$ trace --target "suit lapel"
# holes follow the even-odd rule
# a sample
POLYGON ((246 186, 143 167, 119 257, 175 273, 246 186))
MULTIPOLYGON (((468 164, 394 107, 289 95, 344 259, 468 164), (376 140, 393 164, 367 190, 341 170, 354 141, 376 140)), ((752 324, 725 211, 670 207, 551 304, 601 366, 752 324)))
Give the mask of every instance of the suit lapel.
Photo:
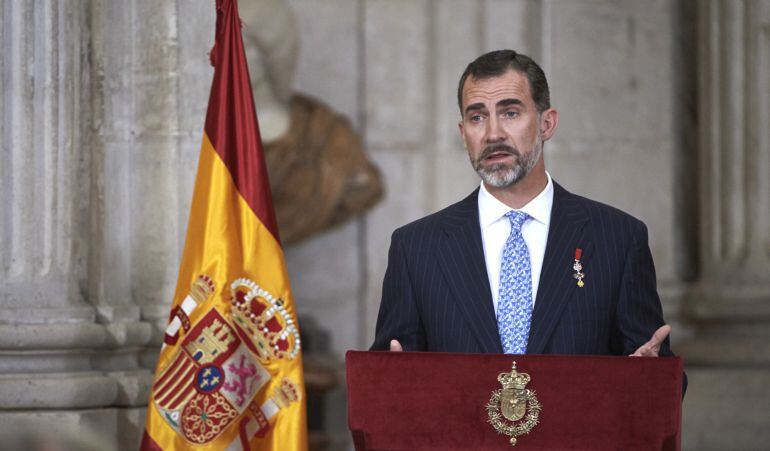
POLYGON ((527 349, 527 354, 542 354, 564 309, 577 287, 572 268, 575 249, 579 247, 583 249, 586 256, 590 244, 585 241, 583 229, 588 217, 587 213, 582 207, 578 197, 571 194, 554 182, 554 199, 548 236, 537 296, 532 317, 530 333, 527 349))
POLYGON ((444 235, 438 251, 438 262, 451 289, 455 301, 481 347, 483 353, 503 353, 499 337, 483 251, 478 215, 478 189, 446 213, 442 225, 444 235))

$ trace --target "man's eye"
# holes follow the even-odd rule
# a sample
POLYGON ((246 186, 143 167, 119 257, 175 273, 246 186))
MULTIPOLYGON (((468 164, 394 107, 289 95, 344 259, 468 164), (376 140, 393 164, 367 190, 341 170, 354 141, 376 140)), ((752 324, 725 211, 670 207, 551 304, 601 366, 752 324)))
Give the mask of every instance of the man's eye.
POLYGON ((504 117, 509 118, 515 118, 517 115, 518 117, 518 112, 514 111, 507 111, 504 113, 504 117))
POLYGON ((470 116, 470 121, 475 122, 481 121, 483 119, 482 115, 478 114, 475 114, 470 116))

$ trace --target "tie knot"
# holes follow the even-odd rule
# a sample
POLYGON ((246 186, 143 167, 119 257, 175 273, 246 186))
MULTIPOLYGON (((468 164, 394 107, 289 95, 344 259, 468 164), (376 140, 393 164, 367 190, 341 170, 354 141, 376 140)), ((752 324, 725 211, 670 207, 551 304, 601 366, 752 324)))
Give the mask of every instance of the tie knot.
POLYGON ((522 227, 524 223, 529 217, 527 213, 523 211, 515 211, 511 210, 505 215, 509 220, 511 224, 511 228, 512 233, 520 233, 522 227))

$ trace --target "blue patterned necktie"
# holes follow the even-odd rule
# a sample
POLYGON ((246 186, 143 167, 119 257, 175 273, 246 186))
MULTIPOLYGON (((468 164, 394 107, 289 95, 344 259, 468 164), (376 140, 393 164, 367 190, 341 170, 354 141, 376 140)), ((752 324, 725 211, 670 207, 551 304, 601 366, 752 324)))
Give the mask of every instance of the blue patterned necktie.
POLYGON ((498 328, 504 352, 508 354, 524 354, 526 350, 530 328, 531 316, 533 307, 531 277, 531 263, 528 249, 521 233, 521 229, 524 223, 529 217, 527 213, 520 211, 510 211, 505 215, 511 222, 511 231, 503 250, 501 266, 497 316, 498 328))

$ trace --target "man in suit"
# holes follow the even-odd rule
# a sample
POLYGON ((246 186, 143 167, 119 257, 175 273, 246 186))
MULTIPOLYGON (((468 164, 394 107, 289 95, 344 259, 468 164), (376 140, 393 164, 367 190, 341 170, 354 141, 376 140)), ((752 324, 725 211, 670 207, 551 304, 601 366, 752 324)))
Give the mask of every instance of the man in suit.
POLYGON ((372 350, 555 354, 631 355, 638 356, 672 355, 667 341, 670 327, 664 324, 645 224, 615 208, 572 194, 553 181, 545 168, 543 146, 555 133, 560 115, 550 104, 548 84, 541 68, 530 58, 508 49, 484 54, 468 65, 459 82, 458 98, 461 114, 459 129, 472 165, 482 179, 480 187, 460 202, 394 231, 372 350))

